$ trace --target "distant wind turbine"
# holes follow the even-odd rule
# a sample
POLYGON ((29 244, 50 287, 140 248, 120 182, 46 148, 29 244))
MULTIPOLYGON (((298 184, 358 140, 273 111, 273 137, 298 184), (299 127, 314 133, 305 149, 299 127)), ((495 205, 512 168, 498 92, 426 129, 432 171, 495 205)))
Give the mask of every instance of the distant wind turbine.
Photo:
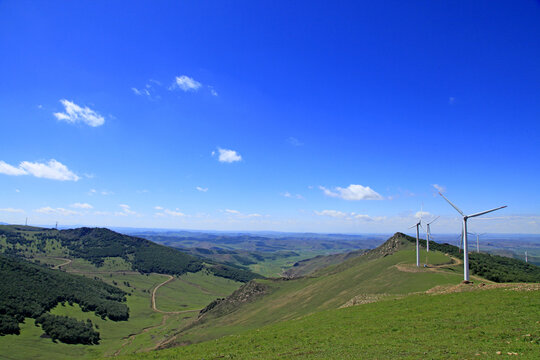
POLYGON ((420 267, 420 259, 419 240, 419 227, 421 227, 422 215, 422 208, 421 210, 419 219, 417 223, 409 228, 410 229, 414 227, 416 227, 416 266, 419 267, 420 267))
POLYGON ((470 215, 466 215, 440 192, 438 193, 457 211, 458 211, 463 218, 463 227, 462 234, 463 232, 464 262, 464 281, 469 281, 469 260, 468 256, 467 221, 470 218, 479 216, 501 209, 505 208, 508 206, 503 206, 488 210, 476 213, 470 215))
POLYGON ((439 217, 438 215, 435 219, 430 222, 426 224, 426 248, 428 253, 429 251, 429 242, 431 234, 430 229, 430 224, 431 224, 436 221, 439 217))

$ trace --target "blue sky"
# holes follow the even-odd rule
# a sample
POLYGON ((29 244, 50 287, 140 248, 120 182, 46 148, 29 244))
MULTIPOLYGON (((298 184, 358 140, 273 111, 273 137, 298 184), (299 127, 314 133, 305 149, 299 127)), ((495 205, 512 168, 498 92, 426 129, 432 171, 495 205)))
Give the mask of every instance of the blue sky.
POLYGON ((66 1, 46 2, 0 1, 0 8, 0 221, 22 223, 27 216, 32 224, 65 224, 231 230, 269 230, 360 233, 406 231, 423 205, 425 217, 442 216, 433 232, 459 232, 457 213, 435 192, 434 183, 467 213, 508 204, 508 208, 471 224, 472 231, 540 233, 540 156, 540 1, 371 2, 269 1, 144 2, 66 1))

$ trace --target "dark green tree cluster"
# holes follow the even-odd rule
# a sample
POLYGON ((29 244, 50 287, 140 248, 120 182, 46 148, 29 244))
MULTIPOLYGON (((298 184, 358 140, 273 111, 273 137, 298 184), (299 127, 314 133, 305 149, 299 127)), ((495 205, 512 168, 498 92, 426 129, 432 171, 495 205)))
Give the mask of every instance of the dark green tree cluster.
POLYGON ((37 318, 61 302, 78 303, 84 311, 93 311, 103 318, 107 317, 113 321, 125 320, 129 319, 129 310, 125 302, 125 292, 101 281, 50 269, 18 259, 0 255, 0 334, 17 333, 18 329, 18 323, 23 322, 26 317, 37 318), (15 320, 17 324, 17 330, 13 325, 15 320))
POLYGON ((258 278, 262 278, 262 276, 258 274, 252 272, 229 266, 217 264, 208 268, 208 270, 217 276, 230 279, 241 282, 247 282, 253 279, 258 278))
MULTIPOLYGON (((532 282, 536 283, 540 282, 540 267, 517 259, 484 253, 469 253, 470 272, 474 275, 478 275, 494 282, 532 282)), ((430 250, 434 250, 449 254, 459 259, 463 259, 463 254, 456 246, 445 243, 441 244, 430 240, 430 250)), ((402 234, 408 241, 415 243, 416 239, 412 237, 402 234)), ((426 248, 426 241, 420 238, 419 242, 422 247, 426 248)))
POLYGON ((66 316, 61 316, 48 314, 44 314, 36 319, 36 324, 40 325, 45 333, 51 337, 53 341, 59 340, 64 343, 71 344, 81 344, 88 345, 99 344, 100 338, 100 334, 94 330, 92 322, 88 319, 86 322, 77 320, 66 316))

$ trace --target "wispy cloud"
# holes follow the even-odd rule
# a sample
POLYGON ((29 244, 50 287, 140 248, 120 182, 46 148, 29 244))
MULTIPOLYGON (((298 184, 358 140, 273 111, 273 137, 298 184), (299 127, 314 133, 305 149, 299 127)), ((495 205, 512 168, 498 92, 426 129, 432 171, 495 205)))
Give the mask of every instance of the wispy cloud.
POLYGON ((114 192, 106 190, 103 190, 99 191, 95 189, 90 189, 88 195, 95 195, 100 194, 104 196, 113 195, 114 193, 114 192))
POLYGON ((315 211, 315 215, 316 214, 320 216, 327 216, 341 218, 348 216, 347 213, 335 210, 324 210, 320 211, 315 211))
POLYGON ((182 217, 187 216, 184 213, 180 212, 178 208, 176 210, 172 210, 166 209, 164 211, 165 214, 172 216, 178 217, 182 217))
POLYGON ((75 203, 69 206, 73 207, 71 208, 84 209, 92 209, 93 207, 93 206, 87 203, 75 203))
POLYGON ((190 77, 185 75, 181 75, 183 76, 176 76, 175 80, 169 89, 172 90, 178 88, 185 92, 192 91, 197 91, 202 85, 201 83, 190 77))
POLYGON ((24 213, 25 211, 21 209, 11 208, 0 208, 0 212, 17 213, 24 213))
POLYGON ((69 123, 76 123, 81 122, 86 124, 92 127, 97 127, 103 125, 105 121, 104 117, 98 113, 88 107, 82 107, 72 102, 65 99, 60 100, 65 109, 65 112, 58 112, 53 114, 58 120, 65 121, 69 123))
POLYGON ((215 90, 213 86, 208 86, 209 89, 211 94, 212 95, 217 97, 219 95, 217 91, 215 90))
POLYGON ((34 210, 34 211, 39 213, 52 215, 67 216, 76 215, 80 215, 80 213, 79 212, 63 208, 54 208, 47 206, 48 207, 44 207, 34 210))
POLYGON ((130 89, 134 92, 133 93, 139 96, 151 96, 151 95, 148 89, 144 88, 142 89, 138 89, 134 87, 133 87, 130 89))
MULTIPOLYGON (((222 210, 227 214, 233 216, 236 218, 257 218, 264 217, 265 215, 264 215, 257 213, 250 213, 246 214, 241 212, 237 210, 229 209, 224 209, 226 210, 222 210)), ((266 215, 266 217, 268 217, 268 215, 266 215)))
POLYGON ((289 137, 287 140, 288 143, 294 146, 300 146, 305 145, 296 138, 294 137, 289 137))
POLYGON ((290 198, 298 199, 300 200, 305 198, 302 195, 298 194, 292 194, 289 192, 285 192, 281 194, 281 195, 287 198, 290 198))
POLYGON ((325 195, 332 197, 336 197, 351 201, 366 200, 381 200, 384 198, 368 186, 364 186, 355 184, 351 184, 348 188, 337 187, 332 191, 322 186, 319 186, 319 189, 323 191, 325 195))
POLYGON ((415 213, 415 217, 418 218, 424 218, 434 216, 430 213, 425 211, 419 211, 415 213))
POLYGON ((453 105, 455 103, 456 99, 455 97, 449 97, 448 103, 451 105, 453 105))
POLYGON ((174 210, 167 209, 160 206, 155 206, 154 209, 160 211, 157 213, 155 213, 155 216, 160 217, 172 216, 173 217, 183 217, 188 216, 182 212, 181 212, 179 208, 177 208, 174 210))
POLYGON ((121 204, 117 206, 120 206, 122 209, 122 213, 126 215, 133 215, 138 214, 135 211, 131 210, 131 206, 125 204, 121 204))
POLYGON ((64 181, 77 181, 81 178, 71 171, 63 164, 53 159, 51 159, 48 163, 44 163, 24 161, 20 163, 18 167, 13 166, 2 161, 0 161, 0 173, 13 176, 30 175, 39 178, 43 178, 64 181))
MULTIPOLYGON (((218 148, 219 155, 218 158, 219 161, 225 163, 230 163, 237 162, 242 160, 242 156, 239 154, 234 150, 218 148)), ((212 153, 213 156, 217 153, 213 152, 212 153)))
POLYGON ((207 192, 208 190, 208 188, 205 188, 198 186, 197 185, 196 190, 197 190, 201 192, 207 192))
POLYGON ((349 213, 336 210, 323 210, 321 211, 314 211, 315 214, 321 216, 326 216, 330 217, 343 219, 349 221, 359 220, 366 221, 378 221, 385 220, 387 217, 374 217, 364 214, 358 214, 354 212, 349 213))
POLYGON ((442 193, 446 192, 446 187, 438 184, 432 184, 433 188, 435 188, 438 192, 442 193))

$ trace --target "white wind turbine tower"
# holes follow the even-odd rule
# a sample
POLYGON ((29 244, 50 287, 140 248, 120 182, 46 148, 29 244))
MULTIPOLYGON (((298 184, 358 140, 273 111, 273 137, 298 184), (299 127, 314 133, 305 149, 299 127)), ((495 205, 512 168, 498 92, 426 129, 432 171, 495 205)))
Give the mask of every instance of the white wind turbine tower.
POLYGON ((486 233, 479 234, 477 233, 470 233, 476 236, 476 241, 477 253, 481 252, 479 250, 479 237, 485 235, 486 233))
POLYGON ((467 220, 470 218, 479 216, 507 207, 507 205, 496 208, 469 215, 466 215, 440 192, 439 193, 454 209, 458 211, 463 218, 463 227, 462 231, 463 235, 463 245, 464 251, 463 255, 464 259, 464 281, 469 281, 469 261, 468 257, 467 226, 467 220))
POLYGON ((439 217, 438 215, 435 219, 430 222, 426 224, 426 249, 428 253, 429 251, 429 242, 431 234, 430 229, 430 224, 431 224, 436 221, 439 217))
POLYGON ((423 212, 421 209, 419 219, 417 223, 409 228, 410 229, 414 227, 416 227, 416 266, 419 267, 420 267, 420 258, 419 239, 419 227, 421 227, 422 216, 422 212, 423 212))

